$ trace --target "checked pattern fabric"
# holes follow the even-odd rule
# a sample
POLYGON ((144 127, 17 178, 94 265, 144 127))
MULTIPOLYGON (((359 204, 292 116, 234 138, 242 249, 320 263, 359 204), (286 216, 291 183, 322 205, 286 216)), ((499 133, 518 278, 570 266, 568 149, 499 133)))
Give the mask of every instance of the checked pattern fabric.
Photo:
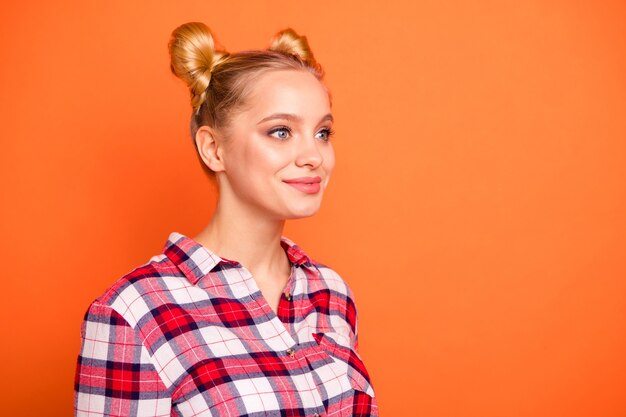
POLYGON ((281 244, 291 262, 291 274, 280 300, 277 313, 273 311, 263 296, 250 272, 238 262, 220 257, 194 240, 175 231, 169 236, 161 254, 154 256, 146 263, 129 272, 90 305, 81 326, 81 345, 75 376, 75 416, 378 416, 378 407, 369 375, 358 352, 357 311, 351 289, 334 270, 309 258, 301 248, 285 237, 281 237, 281 244))

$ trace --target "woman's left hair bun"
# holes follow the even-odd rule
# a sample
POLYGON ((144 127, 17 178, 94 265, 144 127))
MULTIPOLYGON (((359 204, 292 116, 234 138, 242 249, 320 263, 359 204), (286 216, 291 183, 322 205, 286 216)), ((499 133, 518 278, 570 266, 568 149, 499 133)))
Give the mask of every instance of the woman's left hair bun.
POLYGON ((318 65, 314 57, 306 37, 299 35, 293 28, 286 28, 275 34, 270 41, 270 45, 268 49, 274 51, 286 54, 296 55, 303 61, 314 67, 318 65))
POLYGON ((208 26, 200 22, 188 22, 173 30, 168 46, 170 55, 170 66, 172 73, 185 82, 190 90, 192 107, 197 112, 206 99, 206 92, 211 80, 211 73, 214 67, 228 57, 228 52, 215 49, 215 41, 212 33, 208 26))

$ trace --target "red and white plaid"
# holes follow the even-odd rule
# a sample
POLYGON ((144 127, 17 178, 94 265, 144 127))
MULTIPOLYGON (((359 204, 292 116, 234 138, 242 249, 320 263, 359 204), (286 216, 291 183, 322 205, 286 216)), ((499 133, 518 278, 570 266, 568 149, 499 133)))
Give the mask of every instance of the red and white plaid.
POLYGON ((357 312, 351 289, 334 270, 309 258, 301 248, 285 237, 280 238, 291 264, 291 274, 275 314, 266 301, 249 271, 236 261, 221 258, 194 240, 174 231, 169 237, 162 252, 128 273, 90 305, 81 328, 82 343, 75 376, 75 416, 378 416, 378 409, 370 379, 357 350, 357 312))

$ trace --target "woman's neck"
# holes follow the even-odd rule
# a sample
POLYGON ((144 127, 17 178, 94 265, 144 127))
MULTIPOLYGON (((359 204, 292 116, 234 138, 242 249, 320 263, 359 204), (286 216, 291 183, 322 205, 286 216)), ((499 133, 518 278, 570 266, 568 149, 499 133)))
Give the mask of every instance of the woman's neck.
POLYGON ((237 261, 256 276, 260 277, 283 276, 285 271, 290 269, 289 261, 285 252, 281 246, 280 241, 284 228, 285 220, 274 220, 239 205, 230 205, 226 207, 218 202, 216 210, 208 225, 193 239, 221 257, 231 260, 237 261))

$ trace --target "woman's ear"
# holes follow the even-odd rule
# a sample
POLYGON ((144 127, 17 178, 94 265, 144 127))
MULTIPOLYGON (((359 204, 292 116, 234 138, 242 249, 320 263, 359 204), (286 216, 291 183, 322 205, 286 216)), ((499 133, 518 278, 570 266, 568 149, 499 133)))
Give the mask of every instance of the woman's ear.
POLYGON ((214 172, 224 171, 224 162, 222 156, 222 146, 217 140, 217 135, 215 130, 208 126, 201 126, 197 131, 195 137, 195 141, 198 152, 200 156, 209 169, 210 169, 214 172))

